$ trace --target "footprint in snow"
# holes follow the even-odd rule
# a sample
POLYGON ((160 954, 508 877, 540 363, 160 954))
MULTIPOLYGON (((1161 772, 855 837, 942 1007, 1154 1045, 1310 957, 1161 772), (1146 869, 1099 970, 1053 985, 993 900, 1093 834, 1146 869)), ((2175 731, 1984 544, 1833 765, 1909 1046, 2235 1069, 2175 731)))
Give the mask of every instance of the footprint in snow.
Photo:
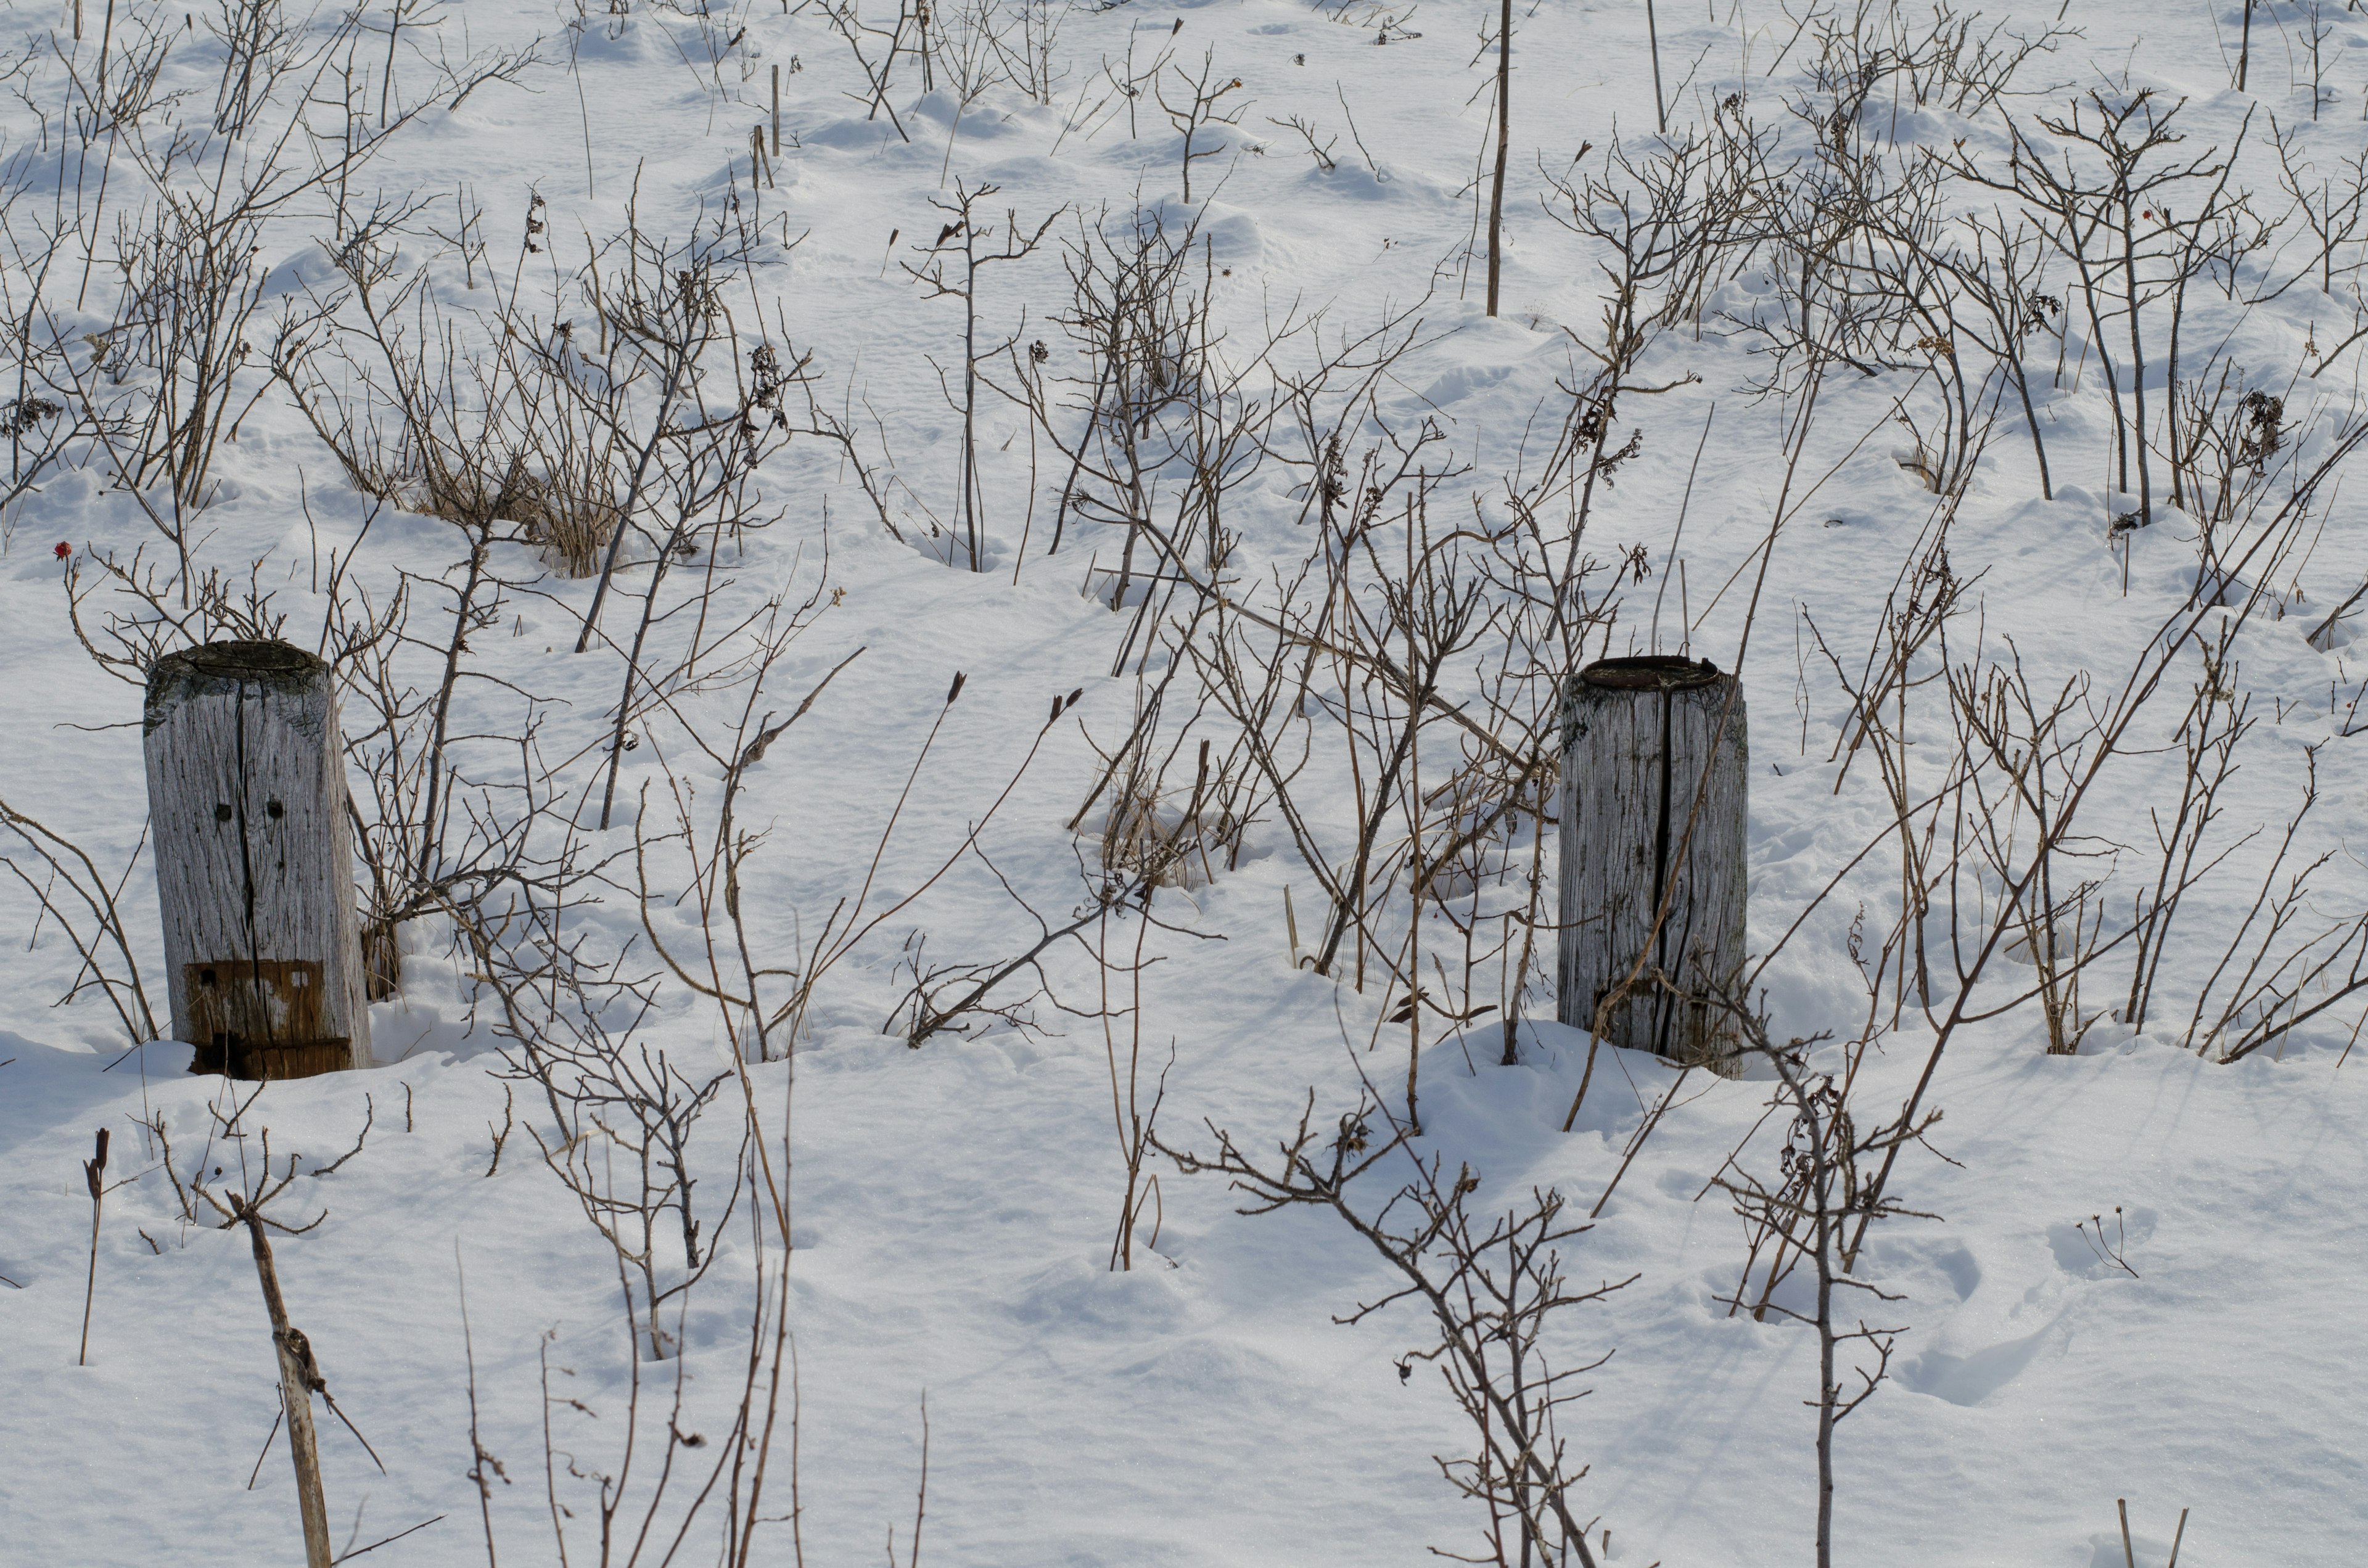
POLYGON ((1966 1407, 1981 1404, 2016 1379, 2030 1366, 2055 1324, 2051 1323, 2032 1334, 1979 1349, 1962 1356, 1929 1350, 1901 1365, 1894 1374, 1903 1387, 1966 1407))

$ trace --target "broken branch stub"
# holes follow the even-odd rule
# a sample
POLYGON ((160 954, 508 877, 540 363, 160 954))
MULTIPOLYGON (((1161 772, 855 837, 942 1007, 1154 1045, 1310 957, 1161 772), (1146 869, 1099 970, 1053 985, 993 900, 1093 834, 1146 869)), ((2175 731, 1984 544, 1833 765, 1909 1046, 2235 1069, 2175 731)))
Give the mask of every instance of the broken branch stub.
POLYGON ((1600 660, 1568 679, 1564 699, 1558 1018, 1565 1024, 1600 1032, 1606 1042, 1729 1073, 1738 1062, 1739 1042, 1728 1010, 1718 1004, 1735 983, 1746 952, 1748 751, 1744 704, 1738 682, 1706 661, 1658 656, 1600 660))
POLYGON ((144 750, 174 1035, 197 1048, 191 1070, 249 1079, 298 1077, 370 1065, 342 751, 328 665, 308 653, 279 642, 232 642, 186 650, 159 659, 149 673, 143 713, 144 750))

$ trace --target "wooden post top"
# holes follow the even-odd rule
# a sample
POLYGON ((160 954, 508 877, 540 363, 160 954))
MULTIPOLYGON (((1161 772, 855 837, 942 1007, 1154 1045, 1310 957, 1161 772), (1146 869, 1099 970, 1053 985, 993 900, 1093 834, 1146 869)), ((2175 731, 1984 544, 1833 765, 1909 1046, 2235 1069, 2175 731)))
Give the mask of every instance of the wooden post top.
POLYGON ((194 697, 222 694, 239 685, 264 686, 291 696, 302 696, 324 689, 329 665, 311 653, 279 641, 229 641, 182 650, 161 657, 149 670, 143 707, 143 734, 154 733, 173 707, 194 697))
POLYGON ((1721 673, 1710 659, 1691 660, 1670 655, 1651 655, 1604 659, 1583 667, 1577 679, 1597 688, 1618 690, 1665 690, 1686 689, 1710 685, 1721 678, 1721 673))

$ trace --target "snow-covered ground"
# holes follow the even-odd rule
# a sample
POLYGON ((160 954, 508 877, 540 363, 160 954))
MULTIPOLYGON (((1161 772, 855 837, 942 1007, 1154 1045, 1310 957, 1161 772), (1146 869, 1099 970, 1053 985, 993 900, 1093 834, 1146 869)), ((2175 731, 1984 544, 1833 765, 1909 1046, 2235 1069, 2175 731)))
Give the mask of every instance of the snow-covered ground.
MULTIPOLYGON (((916 894, 819 980, 791 1062, 747 1060, 693 1143, 714 1259, 668 1310, 681 1353, 639 1363, 641 1447, 626 1519, 673 1452, 666 1435, 730 1429, 750 1354, 753 1281, 780 1279, 772 1209, 744 1192, 724 1218, 747 1108, 794 1176, 795 1529, 766 1524, 753 1562, 1363 1564, 1480 1552, 1486 1510, 1456 1495, 1433 1458, 1469 1454, 1471 1426, 1429 1364, 1400 1358, 1435 1341, 1384 1260, 1315 1209, 1247 1216, 1222 1178, 1144 1156, 1158 1193, 1114 1270, 1112 1235, 1128 1186, 1116 1085, 1133 1051, 1162 1140, 1260 1154, 1313 1097, 1320 1127, 1372 1085, 1403 1107, 1402 994, 1296 965, 1284 900, 1304 944, 1316 881, 1271 806, 1247 827, 1237 865, 1161 890, 1138 979, 1058 947, 1026 1017, 976 1020, 908 1049, 898 1030, 918 962, 993 962, 1085 902, 1098 841, 1067 827, 1136 713, 1138 643, 1106 606, 1121 530, 1101 520, 1045 554, 1066 463, 1009 398, 982 391, 976 443, 985 572, 960 570, 963 309, 904 267, 924 267, 959 180, 986 197, 984 245, 1052 223, 1034 255, 985 267, 975 291, 996 381, 1085 363, 1057 322, 1074 308, 1069 245, 1145 212, 1195 234, 1190 285, 1219 358, 1269 400, 1314 347, 1401 321, 1410 345, 1348 429, 1365 448, 1432 424, 1438 527, 1500 528, 1598 362, 1606 251, 1554 186, 1657 138, 1645 6, 1516 7, 1501 312, 1484 311, 1497 6, 1249 1, 1001 9, 1042 45, 1049 103, 941 17, 939 56, 890 54, 883 6, 858 57, 821 3, 364 8, 375 31, 306 89, 370 133, 388 59, 393 99, 438 87, 437 59, 539 55, 455 108, 436 102, 354 176, 348 210, 425 204, 384 244, 466 335, 509 298, 538 323, 590 315, 575 280, 590 247, 637 226, 675 246, 744 221, 755 236, 721 300, 729 335, 810 350, 815 398, 845 419, 900 540, 825 438, 804 433, 757 472, 752 509, 778 519, 733 541, 700 542, 666 580, 717 585, 710 630, 782 599, 809 621, 777 664, 757 710, 786 712, 863 650, 746 769, 736 811, 764 841, 737 892, 757 963, 805 964, 836 905, 916 894), (1158 100, 1201 82, 1235 122, 1182 138, 1158 100), (780 91, 781 153, 752 172, 750 133, 780 91)), ((2181 102, 2176 158, 2231 171, 2145 199, 2177 216, 2248 192, 2226 274, 2200 268, 2181 326, 2181 378, 2283 399, 2254 506, 2214 526, 2244 611, 2199 609, 2196 506, 2116 531, 2115 410, 2060 257, 2029 290, 2067 301, 2025 339, 2048 496, 2009 388, 1972 346, 1837 365, 1806 398, 1741 327, 1791 298, 1764 258, 1658 332, 1615 407, 1608 450, 1640 438, 1592 502, 1588 595, 1622 596, 1588 653, 1682 645, 1740 665, 1750 708, 1750 940, 1771 1033, 1873 1040, 1851 1084, 1867 1125, 1895 1114, 1926 1072, 1933 1032, 1866 971, 1897 916, 1901 863, 1823 637, 1853 682, 1940 502, 1915 468, 1943 360, 1964 367, 1986 443, 1948 519, 1952 661, 1976 670, 2017 657, 2047 699, 2083 674, 2107 710, 2160 625, 2204 624, 2084 803, 2075 878, 2124 930, 2180 792, 2183 717, 2199 680, 2249 714, 2142 1032, 2112 1013, 2131 987, 2131 942, 2096 960, 2077 1054, 2051 1054, 2040 1001, 1964 1026, 1920 1103, 1941 1112, 1889 1194, 1916 1214, 1882 1221, 1859 1275, 1894 1298, 1845 1312, 1896 1331, 1887 1379, 1838 1429, 1835 1562, 2195 1567, 2346 1562, 2368 1528, 2368 1438, 2357 1413, 2368 1112, 2346 1064, 2361 993, 2240 1061, 2190 1037, 2197 994, 2226 995, 2214 969, 2307 864, 2271 963, 2368 905, 2368 611, 2309 635, 2368 575, 2355 467, 2331 474, 2290 528, 2274 520, 2353 417, 2363 348, 2351 335, 2368 229, 2313 238, 2298 206, 2358 201, 2368 18, 2281 0, 2241 6, 2075 1, 1983 16, 1973 40, 2044 39, 1997 104, 1918 102, 1905 74, 1849 119, 1850 135, 1908 168, 1924 153, 2008 167, 2081 94, 2090 119, 2148 89, 2181 102)), ((614 1255, 538 1152, 541 1091, 509 1078, 498 1012, 448 919, 404 926, 401 993, 372 1008, 377 1066, 276 1085, 244 1110, 244 1138, 208 1139, 233 1091, 187 1071, 186 1044, 131 1046, 17 838, 0 903, 0 1562, 66 1565, 296 1561, 302 1550, 277 1375, 245 1232, 188 1221, 150 1128, 161 1117, 183 1182, 205 1162, 252 1173, 265 1128, 313 1230, 276 1242, 292 1318, 385 1471, 324 1412, 325 1490, 336 1536, 384 1563, 596 1561, 600 1475, 623 1464, 635 1364, 614 1255), (111 1130, 85 1365, 79 1365, 92 1208, 78 1165, 111 1130)), ((1560 1366, 1607 1357, 1558 1426, 1600 1559, 1640 1568, 1814 1561, 1817 1345, 1810 1328, 1733 1312, 1748 1233, 1714 1178, 1774 1177, 1788 1114, 1769 1076, 1691 1074, 1531 1021, 1508 1067, 1497 1013, 1463 1031, 1429 1020, 1420 1051, 1421 1132, 1393 1162, 1438 1156, 1514 1202, 1602 1204, 1562 1267, 1576 1289, 1634 1281, 1556 1316, 1547 1345, 1560 1366)), ((85 1, 78 46, 57 6, 11 6, 1 121, 15 200, 6 309, 106 398, 121 218, 143 222, 175 118, 211 135, 229 12, 85 1), (138 125, 86 141, 69 113, 102 13, 124 38, 160 39, 157 97, 138 125), (67 232, 51 272, 27 270, 39 233, 67 232)), ((173 569, 158 523, 85 439, 0 512, 0 800, 79 844, 163 1009, 138 693, 78 642, 61 582, 142 546, 173 569)), ((262 227, 260 290, 217 483, 189 513, 194 567, 271 595, 293 642, 320 640, 333 589, 385 603, 407 581, 416 641, 399 656, 431 690, 444 661, 461 535, 423 511, 372 507, 267 370, 266 346, 338 282, 327 187, 300 191, 262 227)), ((518 734, 596 812, 623 663, 575 652, 591 581, 497 544, 492 563, 516 587, 471 637, 453 752, 473 778, 515 771, 518 734)), ((1817 136, 1815 32, 1770 0, 1654 13, 1670 137, 1770 137, 1779 183, 1817 136)), ((722 746, 746 692, 723 681, 635 718, 585 938, 658 971, 636 901, 634 824, 663 835, 669 768, 711 824, 722 746)), ((1308 557, 1307 468, 1247 466, 1226 500, 1231 591, 1251 603, 1308 557)), ((704 1077, 734 1060, 715 1006, 664 975, 637 1038, 704 1077)), ((1902 754, 1929 788, 1954 737, 1943 686, 1916 687, 1902 754)), ((655 854, 651 925, 696 950, 678 858, 655 854)), ((1325 834, 1357 810, 1357 784, 1331 752, 1305 775, 1325 834)), ((2035 984, 2027 949, 1988 968, 1983 1008, 2035 984)), ((761 1514, 791 1512, 789 1396, 761 1514)), ((1862 32, 1924 39, 1930 10, 1869 6, 1862 32)), ((648 578, 642 549, 606 614, 622 639, 648 578)), ((2104 350, 2125 365, 2116 283, 2098 281, 2104 350)), ((1960 215, 2007 199, 1959 180, 1935 199, 1960 215)), ((1131 963, 1138 916, 1086 928, 1131 963)), ((1530 1014, 1551 1012, 1549 946, 1526 981, 1530 1014)), ((675 1560, 720 1551, 710 1507, 675 1560)))

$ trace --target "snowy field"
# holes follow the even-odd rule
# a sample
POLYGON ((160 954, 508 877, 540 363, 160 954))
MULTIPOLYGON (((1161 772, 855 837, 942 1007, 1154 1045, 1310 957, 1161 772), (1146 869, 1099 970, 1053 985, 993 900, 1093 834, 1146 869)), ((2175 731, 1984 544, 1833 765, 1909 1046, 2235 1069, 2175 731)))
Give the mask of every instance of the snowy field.
POLYGON ((0 21, 0 246, 10 472, 0 511, 0 1562, 31 1567, 297 1562, 305 1551, 255 1256, 228 1196, 265 1194, 285 1302, 370 1452, 316 1400, 332 1545, 397 1563, 1382 1564, 1435 1559, 1709 1568, 1821 1560, 1819 1433, 1831 1417, 1831 1562, 2108 1567, 2349 1562, 2368 1529, 2360 1029, 2368 994, 2368 18, 2332 4, 2085 1, 1978 13, 1918 0, 1590 5, 820 0, 45 2, 0 21), (197 1074, 170 1032, 139 720, 146 663, 190 643, 277 633, 334 665, 378 987, 370 1069, 259 1086, 197 1074), (1560 681, 1589 659, 1656 652, 1739 669, 1748 720, 1748 928, 1739 1073, 1677 1068, 1554 1021, 1560 681), (1260 1214, 1224 1148, 1315 1199, 1260 1214), (1526 1273, 1479 1240, 1565 1230, 1526 1273), (95 1244, 85 1173, 97 1129, 111 1137, 95 1244))

